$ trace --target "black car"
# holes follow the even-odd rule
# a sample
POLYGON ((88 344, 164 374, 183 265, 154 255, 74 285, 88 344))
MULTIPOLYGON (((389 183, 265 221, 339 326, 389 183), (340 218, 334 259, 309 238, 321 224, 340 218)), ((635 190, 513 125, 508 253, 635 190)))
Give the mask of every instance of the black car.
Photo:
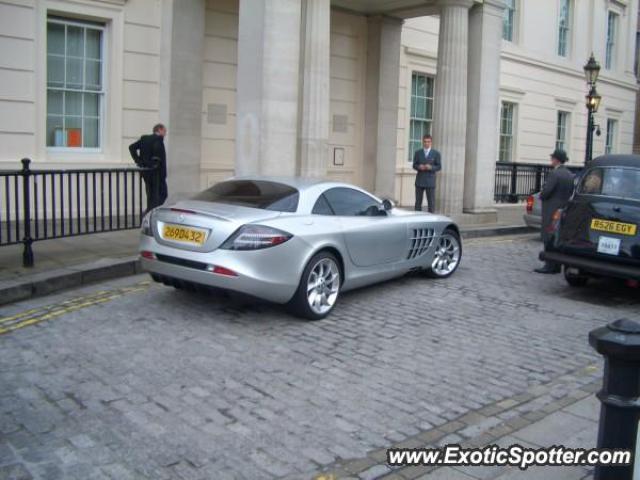
POLYGON ((558 262, 564 266, 564 275, 571 286, 585 286, 589 277, 597 276, 614 277, 629 280, 640 281, 640 155, 606 155, 593 160, 576 181, 575 191, 567 206, 555 214, 555 240, 540 257, 544 260, 558 262))

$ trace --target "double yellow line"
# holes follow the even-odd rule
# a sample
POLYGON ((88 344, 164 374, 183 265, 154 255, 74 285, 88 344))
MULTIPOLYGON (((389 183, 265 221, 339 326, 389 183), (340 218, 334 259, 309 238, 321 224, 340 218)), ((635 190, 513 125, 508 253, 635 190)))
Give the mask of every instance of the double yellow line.
POLYGON ((107 291, 103 290, 92 294, 74 298, 60 303, 37 308, 30 309, 8 317, 0 317, 0 335, 8 333, 15 330, 53 319, 74 311, 108 302, 125 295, 146 290, 150 287, 151 282, 145 281, 131 286, 107 291))

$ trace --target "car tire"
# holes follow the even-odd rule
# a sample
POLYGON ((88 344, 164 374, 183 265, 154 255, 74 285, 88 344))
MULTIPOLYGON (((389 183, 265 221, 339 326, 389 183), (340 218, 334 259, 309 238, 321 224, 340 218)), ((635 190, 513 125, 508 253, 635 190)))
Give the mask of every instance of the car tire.
POLYGON ((425 268, 424 273, 431 278, 447 278, 453 274, 457 269, 462 259, 462 245, 459 233, 452 228, 448 228, 443 231, 441 235, 437 240, 436 249, 430 266, 425 268))
POLYGON ((581 275, 577 275, 569 273, 566 267, 563 269, 564 277, 568 284, 573 287, 582 287, 586 286, 589 280, 587 276, 581 275))
POLYGON ((289 304, 289 308, 294 314, 309 320, 321 320, 331 313, 337 302, 342 284, 342 272, 337 257, 328 251, 322 251, 313 256, 306 266, 302 274, 298 288, 289 304))

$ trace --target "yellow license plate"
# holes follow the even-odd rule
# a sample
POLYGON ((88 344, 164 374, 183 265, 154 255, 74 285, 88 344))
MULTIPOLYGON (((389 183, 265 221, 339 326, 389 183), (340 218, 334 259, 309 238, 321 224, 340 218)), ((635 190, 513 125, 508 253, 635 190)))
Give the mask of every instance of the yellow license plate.
POLYGON ((636 235, 637 231, 637 225, 598 219, 593 218, 591 222, 591 229, 593 230, 623 235, 627 235, 631 236, 636 235))
POLYGON ((175 225, 168 224, 163 226, 163 238, 169 240, 186 243, 194 244, 200 246, 204 245, 205 239, 205 231, 198 229, 175 225))

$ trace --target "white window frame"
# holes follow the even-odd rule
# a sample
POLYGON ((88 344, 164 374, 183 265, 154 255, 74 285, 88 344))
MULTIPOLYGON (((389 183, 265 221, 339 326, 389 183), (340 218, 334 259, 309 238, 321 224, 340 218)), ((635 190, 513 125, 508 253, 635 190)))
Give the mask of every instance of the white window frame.
POLYGON ((618 130, 619 124, 618 119, 610 117, 606 119, 605 146, 604 154, 607 155, 617 152, 618 148, 617 144, 618 140, 618 130))
POLYGON ((407 157, 408 162, 412 162, 415 151, 413 148, 412 127, 414 121, 425 122, 429 122, 429 134, 432 134, 433 125, 434 121, 433 116, 435 99, 435 77, 432 75, 421 71, 413 70, 411 73, 409 82, 410 86, 408 111, 409 115, 408 136, 407 148, 408 152, 407 157), (413 117, 413 100, 414 96, 413 87, 413 79, 418 76, 427 77, 432 83, 432 89, 434 97, 424 97, 427 98, 431 98, 432 102, 431 118, 413 117))
POLYGON ((516 161, 514 159, 516 150, 517 128, 517 117, 518 103, 508 100, 502 100, 500 104, 499 121, 499 134, 498 157, 498 162, 508 162, 512 163, 516 161), (511 128, 511 133, 503 133, 502 124, 503 126, 503 116, 504 106, 507 104, 511 106, 511 116, 510 120, 511 128), (501 156, 503 151, 502 147, 503 137, 510 137, 509 159, 505 159, 501 156))
MULTIPOLYGON (((106 35, 107 31, 106 26, 98 22, 84 21, 66 17, 63 15, 47 15, 46 21, 45 34, 48 33, 48 24, 52 23, 90 28, 101 31, 101 38, 100 42, 101 54, 101 90, 97 91, 79 90, 71 90, 64 87, 60 88, 50 88, 47 83, 47 75, 45 74, 45 119, 49 112, 46 98, 46 94, 49 90, 68 91, 76 91, 83 94, 86 93, 98 94, 99 106, 98 147, 59 147, 46 145, 48 142, 46 134, 44 139, 46 151, 53 154, 58 153, 102 153, 104 149, 104 130, 107 120, 105 112, 106 110, 105 105, 107 101, 107 74, 108 70, 106 65, 108 58, 106 35)), ((45 55, 45 73, 48 69, 48 59, 45 55)), ((87 73, 83 66, 83 76, 87 73)), ((84 47, 86 51, 86 41, 84 47)))
POLYGON ((564 110, 557 110, 556 131, 555 148, 561 149, 568 153, 570 149, 570 138, 571 112, 564 110), (564 126, 562 123, 562 118, 564 118, 564 126))
POLYGON ((614 70, 617 65, 617 50, 620 26, 620 13, 613 10, 609 9, 606 16, 607 20, 605 46, 605 69, 610 70, 614 70), (611 31, 612 21, 613 18, 613 33, 611 31))
POLYGON ((518 4, 519 0, 513 0, 513 9, 506 5, 503 13, 502 34, 502 39, 507 42, 516 43, 517 37, 518 11, 518 4), (510 31, 510 38, 505 38, 505 24, 507 20, 507 15, 511 15, 510 22, 511 20, 510 31))
POLYGON ((558 27, 557 32, 558 36, 557 40, 556 51, 557 55, 563 58, 571 58, 572 44, 573 9, 573 0, 559 0, 558 21, 558 27), (562 16, 562 8, 565 1, 567 6, 568 11, 567 13, 566 26, 563 30, 562 16), (561 49, 563 38, 563 31, 566 33, 566 38, 564 42, 564 52, 561 49))

